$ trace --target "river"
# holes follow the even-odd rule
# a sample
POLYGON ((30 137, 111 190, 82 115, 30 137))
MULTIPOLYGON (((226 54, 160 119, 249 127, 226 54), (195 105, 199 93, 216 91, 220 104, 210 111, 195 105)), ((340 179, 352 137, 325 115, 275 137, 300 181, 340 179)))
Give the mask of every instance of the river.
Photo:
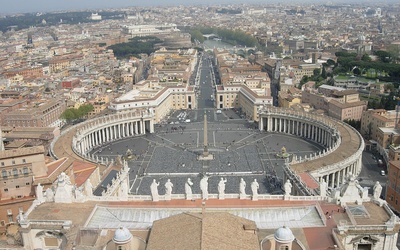
POLYGON ((230 44, 226 43, 222 41, 210 40, 206 40, 202 43, 204 44, 204 48, 207 49, 220 48, 224 48, 229 49, 234 47, 230 44))

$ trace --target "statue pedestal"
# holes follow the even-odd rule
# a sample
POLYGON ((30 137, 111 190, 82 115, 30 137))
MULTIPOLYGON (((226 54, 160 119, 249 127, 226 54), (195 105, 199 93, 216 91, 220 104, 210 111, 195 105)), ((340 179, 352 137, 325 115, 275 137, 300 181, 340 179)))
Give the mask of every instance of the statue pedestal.
POLYGON ((198 160, 213 160, 214 159, 213 155, 208 153, 209 154, 203 155, 205 154, 199 155, 198 160))
POLYGON ((224 198, 225 194, 219 194, 218 199, 220 200, 224 200, 225 198, 225 196, 224 198))
POLYGON ((253 195, 252 198, 253 201, 258 201, 258 195, 253 195))
POLYGON ((244 194, 240 194, 239 197, 239 199, 246 199, 246 195, 244 194))
POLYGON ((192 194, 187 194, 186 196, 186 200, 192 200, 192 196, 193 198, 192 194))
POLYGON ((171 199, 171 195, 166 194, 165 196, 165 200, 170 201, 171 199))

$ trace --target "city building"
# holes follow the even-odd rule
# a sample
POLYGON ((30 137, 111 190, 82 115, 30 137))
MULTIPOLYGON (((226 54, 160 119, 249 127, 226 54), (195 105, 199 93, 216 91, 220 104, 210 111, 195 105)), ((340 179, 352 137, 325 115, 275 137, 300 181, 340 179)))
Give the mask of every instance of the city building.
POLYGON ((396 160, 389 161, 387 173, 388 179, 386 191, 386 195, 385 199, 390 207, 397 212, 399 212, 400 210, 400 184, 399 180, 400 174, 400 162, 397 158, 396 160))
POLYGON ((302 103, 308 103, 316 109, 320 109, 325 111, 328 115, 332 117, 343 121, 346 120, 353 120, 357 121, 361 120, 362 114, 366 110, 367 106, 367 101, 360 101, 359 95, 356 91, 339 88, 326 85, 321 85, 317 90, 310 88, 306 88, 302 93, 302 103))
POLYGON ((168 33, 179 31, 176 24, 164 24, 160 25, 126 25, 122 27, 122 32, 131 36, 131 37, 135 37, 139 36, 140 37, 147 36, 151 36, 163 34, 170 34, 168 33))
POLYGON ((7 113, 3 115, 2 125, 12 127, 54 127, 61 126, 62 123, 59 116, 63 113, 66 108, 66 103, 62 100, 39 100, 39 101, 31 103, 16 110, 7 113))
POLYGON ((363 112, 361 120, 361 126, 360 133, 368 139, 377 140, 378 138, 379 128, 383 127, 384 128, 394 128, 395 124, 396 112, 393 110, 375 109, 377 110, 370 109, 363 112))

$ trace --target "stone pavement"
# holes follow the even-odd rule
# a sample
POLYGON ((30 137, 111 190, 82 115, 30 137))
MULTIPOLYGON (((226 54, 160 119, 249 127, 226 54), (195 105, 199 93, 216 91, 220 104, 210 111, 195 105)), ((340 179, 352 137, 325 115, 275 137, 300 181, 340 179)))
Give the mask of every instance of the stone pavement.
POLYGON ((209 175, 209 193, 217 193, 217 188, 220 177, 227 178, 226 193, 238 193, 240 178, 244 178, 247 184, 246 192, 250 194, 250 184, 256 178, 260 185, 259 193, 266 193, 277 194, 282 193, 281 186, 284 160, 276 156, 284 146, 288 153, 303 157, 322 149, 321 146, 291 135, 262 132, 254 128, 254 124, 243 120, 228 121, 222 122, 209 122, 208 127, 208 145, 209 151, 215 158, 210 161, 198 161, 198 157, 203 151, 203 122, 196 122, 181 124, 170 124, 158 126, 155 133, 137 137, 130 138, 104 145, 91 152, 100 156, 107 157, 111 160, 119 155, 126 155, 128 148, 134 156, 128 162, 131 172, 131 193, 149 195, 150 191, 150 185, 153 179, 160 181, 159 193, 164 195, 164 184, 169 177, 174 185, 173 194, 184 194, 184 184, 189 176, 194 184, 192 188, 194 193, 200 193, 199 184, 202 175, 209 175))

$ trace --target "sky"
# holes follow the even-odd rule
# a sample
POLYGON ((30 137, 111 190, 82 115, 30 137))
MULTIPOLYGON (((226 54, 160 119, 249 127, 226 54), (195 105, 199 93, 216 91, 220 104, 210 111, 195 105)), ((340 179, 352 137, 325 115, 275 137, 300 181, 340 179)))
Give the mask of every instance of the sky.
POLYGON ((176 5, 180 4, 191 5, 200 4, 233 3, 246 2, 246 0, 221 0, 217 1, 209 0, 152 0, 148 1, 142 0, 0 0, 0 13, 6 14, 15 13, 42 12, 47 12, 65 10, 82 10, 87 9, 116 8, 134 6, 143 6, 176 5))
MULTIPOLYGON (((25 13, 36 12, 47 12, 67 10, 81 10, 90 9, 113 8, 143 6, 177 5, 180 4, 188 5, 225 4, 250 3, 261 3, 282 2, 278 0, 203 0, 152 0, 148 1, 142 0, 0 0, 0 13, 5 14, 25 13)), ((319 0, 286 0, 289 2, 317 2, 321 4, 324 2, 345 2, 349 3, 349 1, 341 0, 323 0, 322 2, 319 0)), ((355 1, 367 3, 371 3, 376 0, 350 0, 350 1, 355 1)), ((399 1, 397 0, 379 0, 384 3, 399 1)))

